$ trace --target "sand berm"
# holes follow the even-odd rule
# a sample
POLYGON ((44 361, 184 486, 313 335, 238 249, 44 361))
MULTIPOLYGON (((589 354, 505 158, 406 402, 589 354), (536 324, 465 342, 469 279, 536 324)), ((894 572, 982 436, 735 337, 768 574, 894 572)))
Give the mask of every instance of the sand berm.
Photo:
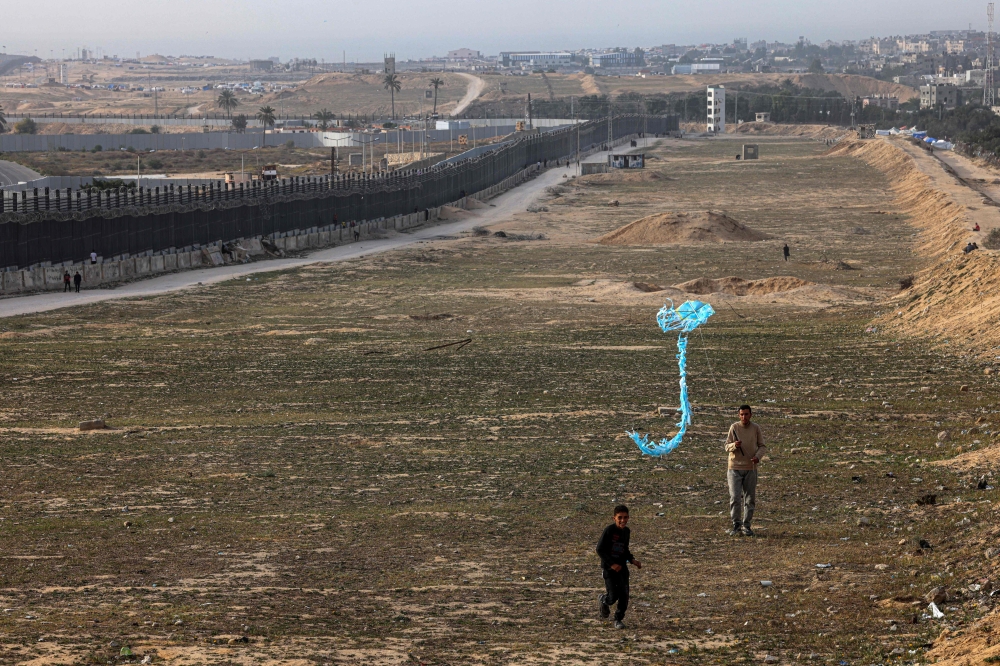
MULTIPOLYGON (((961 250, 970 235, 969 207, 956 202, 951 194, 935 187, 929 173, 940 168, 929 155, 916 150, 920 164, 905 150, 910 146, 895 144, 895 140, 852 141, 839 143, 830 154, 851 155, 882 171, 889 177, 898 208, 909 217, 909 223, 921 231, 918 251, 930 259, 928 266, 917 275, 913 285, 894 298, 889 309, 878 321, 880 326, 894 334, 925 338, 933 342, 948 340, 951 348, 958 346, 985 360, 993 360, 995 346, 1000 344, 1000 328, 995 324, 1000 318, 1000 252, 982 249, 965 255, 961 250)), ((958 666, 971 663, 982 663, 985 658, 1000 656, 1000 645, 992 638, 1000 628, 1000 613, 993 611, 959 637, 949 636, 945 629, 927 656, 939 666, 958 666)), ((987 450, 999 451, 1000 446, 994 445, 987 450)), ((982 572, 993 579, 997 573, 982 572)))

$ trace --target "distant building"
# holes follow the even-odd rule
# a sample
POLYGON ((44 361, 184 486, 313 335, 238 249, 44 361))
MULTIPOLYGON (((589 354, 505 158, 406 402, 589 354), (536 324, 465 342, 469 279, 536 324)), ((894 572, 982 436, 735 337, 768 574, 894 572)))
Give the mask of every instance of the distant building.
POLYGON ((718 63, 703 63, 681 64, 674 65, 671 70, 673 74, 678 75, 709 73, 719 73, 722 66, 718 63))
POLYGON ((767 123, 771 122, 770 112, 757 112, 755 115, 755 121, 759 123, 767 123))
POLYGON ((396 72, 395 56, 393 52, 392 54, 384 54, 384 64, 383 73, 387 75, 395 74, 396 72))
POLYGON ((953 109, 961 104, 961 91, 956 85, 935 83, 926 85, 920 87, 920 108, 938 108, 940 105, 946 109, 953 109))
POLYGON ((871 106, 893 110, 897 109, 899 104, 897 96, 881 95, 876 94, 862 98, 862 106, 867 107, 871 106))
POLYGON ((459 61, 481 59, 482 56, 480 51, 466 48, 461 48, 456 50, 450 51, 447 54, 446 59, 454 61, 459 61))
POLYGON ((725 88, 722 86, 707 88, 707 131, 715 133, 725 133, 725 88))
POLYGON ((505 67, 515 67, 519 66, 532 67, 547 67, 568 65, 572 63, 573 58, 572 54, 565 52, 501 52, 499 60, 501 65, 505 67))
POLYGON ((590 66, 596 68, 609 68, 640 67, 645 64, 644 52, 638 48, 633 51, 622 49, 590 56, 590 66))
POLYGON ((269 71, 273 68, 274 64, 272 60, 268 59, 255 59, 250 61, 250 66, 252 70, 269 71))

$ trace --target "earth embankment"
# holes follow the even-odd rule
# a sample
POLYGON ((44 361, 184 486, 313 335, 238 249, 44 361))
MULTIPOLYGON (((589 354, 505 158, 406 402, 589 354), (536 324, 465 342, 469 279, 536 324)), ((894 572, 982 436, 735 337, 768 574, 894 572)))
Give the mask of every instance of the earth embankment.
POLYGON ((996 218, 995 210, 984 209, 982 196, 956 179, 930 154, 915 146, 895 141, 845 141, 832 150, 830 154, 850 154, 884 172, 891 180, 891 188, 901 211, 908 216, 909 223, 918 229, 921 241, 916 250, 931 260, 929 266, 915 276, 912 286, 904 290, 893 300, 891 311, 883 316, 882 325, 901 334, 951 342, 965 347, 978 356, 994 356, 993 349, 1000 341, 1000 253, 982 248, 966 254, 963 249, 972 238, 972 228, 980 215, 996 218))

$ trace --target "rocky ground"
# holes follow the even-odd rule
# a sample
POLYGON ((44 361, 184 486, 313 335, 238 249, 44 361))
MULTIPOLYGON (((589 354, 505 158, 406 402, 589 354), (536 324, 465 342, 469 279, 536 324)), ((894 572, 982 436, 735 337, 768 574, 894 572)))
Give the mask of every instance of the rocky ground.
POLYGON ((735 162, 736 141, 669 141, 651 151, 656 178, 566 179, 532 209, 484 230, 370 258, 258 275, 190 291, 0 321, 4 472, 0 485, 0 631, 5 662, 42 664, 138 661, 177 664, 452 663, 926 663, 926 651, 944 630, 958 636, 994 604, 987 557, 996 554, 993 459, 998 389, 989 363, 876 326, 903 279, 923 268, 915 229, 897 209, 883 172, 850 155, 826 155, 822 141, 773 138, 755 163, 735 162), (679 451, 659 460, 643 457, 623 433, 631 427, 663 437, 675 429, 655 408, 678 404, 675 338, 660 333, 653 318, 666 297, 708 300, 718 312, 689 343, 689 380, 695 421, 679 451), (751 402, 771 448, 761 470, 756 538, 729 537, 722 440, 740 402, 751 402), (593 547, 616 501, 632 506, 633 550, 646 566, 632 575, 633 604, 622 632, 597 618, 601 582, 593 547), (606 246, 597 238, 649 214, 717 211, 768 237, 762 241, 606 246), (79 421, 104 416, 110 429, 79 432, 79 421), (765 294, 745 286, 771 279, 765 294))

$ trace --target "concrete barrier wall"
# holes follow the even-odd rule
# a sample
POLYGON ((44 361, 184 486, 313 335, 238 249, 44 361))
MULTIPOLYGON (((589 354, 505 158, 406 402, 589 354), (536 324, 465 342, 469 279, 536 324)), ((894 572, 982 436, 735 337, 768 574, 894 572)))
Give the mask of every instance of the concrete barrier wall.
MULTIPOLYGON (((69 264, 0 273, 0 295, 4 296, 34 292, 63 289, 63 275, 67 269, 72 277, 79 271, 83 280, 80 288, 88 289, 164 273, 226 264, 231 262, 231 255, 222 253, 219 244, 188 252, 168 252, 151 256, 137 256, 91 264, 69 264)), ((273 244, 285 252, 319 248, 355 242, 353 230, 359 230, 359 242, 374 237, 384 230, 403 230, 439 222, 441 207, 428 209, 426 223, 422 212, 402 215, 387 219, 362 221, 353 229, 349 226, 333 225, 290 232, 281 237, 270 239, 273 244)), ((518 185, 538 171, 537 166, 531 166, 482 191, 446 205, 461 208, 468 208, 468 199, 487 200, 518 185)), ((260 238, 238 239, 232 243, 245 249, 248 257, 266 257, 268 253, 264 249, 260 238)))

